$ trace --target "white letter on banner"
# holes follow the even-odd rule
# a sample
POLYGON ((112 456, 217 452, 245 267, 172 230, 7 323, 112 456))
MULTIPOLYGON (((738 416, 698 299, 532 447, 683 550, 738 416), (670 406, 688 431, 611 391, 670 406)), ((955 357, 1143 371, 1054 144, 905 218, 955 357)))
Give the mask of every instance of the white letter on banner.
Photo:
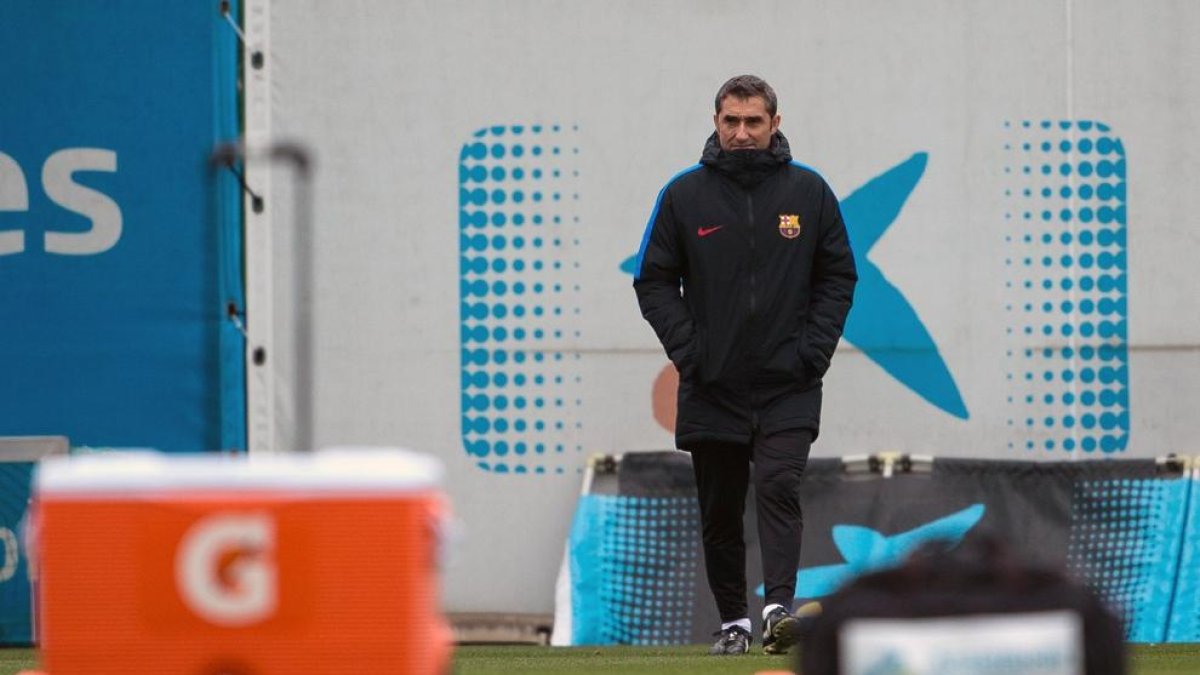
POLYGON ((220 514, 208 517, 193 525, 181 541, 175 563, 176 581, 185 604, 199 616, 212 623, 225 626, 243 626, 263 620, 274 614, 278 600, 277 575, 274 559, 275 528, 271 516, 265 514, 220 514))
POLYGON ((92 222, 91 230, 84 232, 60 232, 46 231, 45 236, 45 251, 52 253, 71 255, 86 255, 102 253, 113 247, 120 238, 122 229, 122 216, 119 206, 107 195, 72 181, 72 174, 77 171, 96 171, 115 172, 117 168, 117 157, 114 151, 94 148, 68 148, 52 154, 45 162, 42 174, 43 188, 51 199, 64 208, 89 218, 92 222))
POLYGON ((5 582, 12 578, 15 574, 20 560, 18 539, 11 529, 4 527, 0 527, 0 539, 3 543, 4 555, 3 564, 0 568, 0 583, 5 582))
MULTIPOLYGON (((5 153, 0 152, 0 211, 28 211, 28 192, 27 185, 23 171, 16 161, 5 153)), ((25 248, 25 236, 23 231, 0 231, 0 255, 14 254, 23 252, 25 248)))

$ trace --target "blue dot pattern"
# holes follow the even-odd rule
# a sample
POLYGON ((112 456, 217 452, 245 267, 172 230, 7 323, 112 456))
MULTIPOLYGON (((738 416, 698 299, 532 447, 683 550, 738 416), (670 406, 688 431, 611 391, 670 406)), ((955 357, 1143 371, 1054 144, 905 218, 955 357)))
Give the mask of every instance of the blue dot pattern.
POLYGON ((604 495, 586 495, 580 499, 570 539, 572 567, 573 609, 573 644, 675 645, 691 643, 693 608, 699 562, 699 514, 694 497, 639 497, 604 495))
POLYGON ((1070 572, 1090 584, 1110 606, 1123 613, 1129 640, 1139 642, 1163 642, 1171 612, 1184 534, 1184 523, 1192 481, 1186 478, 1157 480, 1116 480, 1079 482, 1074 488, 1067 563, 1070 572))
POLYGON ((1006 146, 1005 278, 1009 449, 1056 453, 1112 454, 1126 450, 1130 430, 1128 338, 1126 162, 1122 141, 1104 124, 1088 121, 1006 123, 1011 141, 1006 146))
POLYGON ((462 435, 465 450, 481 469, 497 473, 559 473, 578 464, 569 457, 582 451, 580 410, 583 404, 579 346, 583 260, 580 254, 581 223, 579 213, 577 129, 554 125, 491 126, 479 130, 462 146, 459 165, 460 299, 462 435))

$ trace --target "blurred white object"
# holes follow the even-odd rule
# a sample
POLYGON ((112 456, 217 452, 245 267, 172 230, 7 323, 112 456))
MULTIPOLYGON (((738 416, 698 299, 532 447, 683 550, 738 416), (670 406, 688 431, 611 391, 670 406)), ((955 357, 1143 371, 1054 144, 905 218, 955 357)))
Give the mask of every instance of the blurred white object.
POLYGON ((907 675, 929 675, 953 673, 957 675, 1079 675, 1083 673, 1082 640, 1083 624, 1078 614, 1068 611, 944 617, 929 619, 858 619, 847 622, 840 635, 841 672, 845 675, 876 675, 882 673, 903 673, 907 675))
POLYGON ((60 495, 101 491, 152 492, 199 489, 243 490, 283 490, 416 491, 434 488, 440 485, 443 470, 440 462, 428 456, 397 448, 335 447, 308 454, 252 455, 168 455, 149 451, 105 453, 72 457, 52 457, 44 460, 37 474, 36 485, 39 492, 60 495))

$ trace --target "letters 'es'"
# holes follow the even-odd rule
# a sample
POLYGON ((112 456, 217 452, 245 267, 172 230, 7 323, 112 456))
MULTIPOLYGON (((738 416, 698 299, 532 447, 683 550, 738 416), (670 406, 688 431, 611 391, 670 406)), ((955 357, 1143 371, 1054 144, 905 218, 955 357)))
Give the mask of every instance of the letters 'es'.
MULTIPOLYGON (((117 156, 115 151, 97 148, 66 148, 51 154, 44 162, 41 173, 42 185, 46 195, 56 204, 91 221, 91 228, 85 231, 55 231, 52 226, 46 228, 42 244, 45 252, 62 255, 93 255, 105 252, 117 244, 122 232, 122 215, 118 204, 107 195, 73 180, 73 173, 94 171, 114 173, 117 169, 117 156)), ((0 212, 29 211, 29 191, 24 171, 12 157, 0 151, 0 212)), ((26 233, 21 230, 0 230, 0 256, 21 253, 27 249, 26 233)))

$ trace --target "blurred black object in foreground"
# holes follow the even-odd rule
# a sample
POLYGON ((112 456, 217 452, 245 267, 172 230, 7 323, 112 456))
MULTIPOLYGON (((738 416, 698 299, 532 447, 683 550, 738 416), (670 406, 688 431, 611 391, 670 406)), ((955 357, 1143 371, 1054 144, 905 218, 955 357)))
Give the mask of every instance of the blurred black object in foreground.
POLYGON ((1000 539, 970 536, 955 549, 937 543, 920 549, 900 567, 861 576, 824 601, 824 610, 805 635, 798 665, 804 675, 859 675, 867 673, 1084 673, 1088 675, 1124 675, 1126 657, 1123 626, 1090 590, 1058 570, 1031 566, 1016 560, 1000 539), (1059 630, 1074 639, 1056 639, 1059 630))

